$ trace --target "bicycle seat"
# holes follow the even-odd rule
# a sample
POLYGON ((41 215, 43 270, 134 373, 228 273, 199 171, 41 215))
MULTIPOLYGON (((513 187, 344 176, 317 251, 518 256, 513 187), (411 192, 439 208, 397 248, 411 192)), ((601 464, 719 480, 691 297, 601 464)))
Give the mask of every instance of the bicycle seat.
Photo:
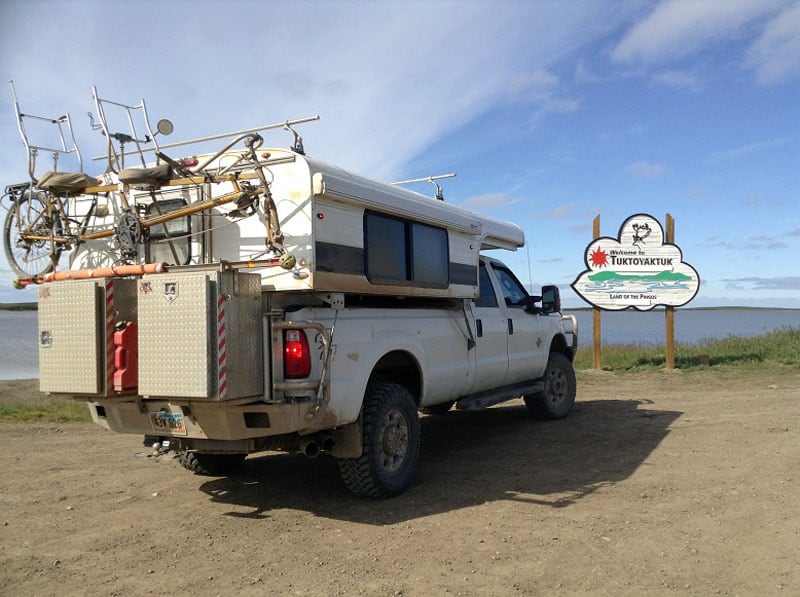
POLYGON ((140 185, 156 187, 169 180, 172 176, 172 170, 169 164, 161 164, 152 167, 130 168, 126 168, 119 171, 118 177, 120 182, 131 185, 140 185))
POLYGON ((88 187, 93 187, 98 185, 97 180, 81 172, 59 172, 47 171, 39 180, 36 186, 45 191, 58 195, 66 195, 83 192, 88 187))

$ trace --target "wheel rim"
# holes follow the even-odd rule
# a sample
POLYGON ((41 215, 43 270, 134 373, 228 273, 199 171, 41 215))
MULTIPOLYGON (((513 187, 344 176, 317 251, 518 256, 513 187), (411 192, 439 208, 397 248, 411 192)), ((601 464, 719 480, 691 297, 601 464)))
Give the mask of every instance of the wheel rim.
POLYGON ((383 423, 383 431, 381 435, 381 442, 380 446, 381 454, 381 462, 384 469, 389 472, 395 472, 402 467, 408 451, 409 433, 409 424, 404 414, 396 408, 386 413, 383 423))
POLYGON ((568 391, 568 383, 565 374, 559 369, 552 369, 547 376, 547 398, 551 403, 556 404, 560 403, 566 398, 568 391))
MULTIPOLYGON (((37 196, 24 198, 18 206, 15 219, 7 224, 6 232, 8 236, 6 240, 10 258, 14 263, 19 274, 34 278, 51 270, 54 264, 55 258, 52 242, 41 240, 30 241, 23 238, 23 230, 29 226, 27 221, 32 213, 37 213, 45 208, 45 203, 37 196)), ((42 220, 33 228, 24 233, 39 236, 51 236, 56 231, 55 221, 47 215, 42 215, 42 220)))

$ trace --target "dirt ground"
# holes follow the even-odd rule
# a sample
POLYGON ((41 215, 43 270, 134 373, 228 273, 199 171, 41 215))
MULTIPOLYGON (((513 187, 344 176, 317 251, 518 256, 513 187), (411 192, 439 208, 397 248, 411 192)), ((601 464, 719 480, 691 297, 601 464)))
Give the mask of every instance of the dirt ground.
MULTIPOLYGON (((231 478, 192 476, 171 457, 149 458, 138 436, 114 435, 90 424, 0 424, 0 594, 5 595, 339 595, 520 595, 595 592, 619 594, 670 593, 741 595, 800 594, 800 371, 765 371, 755 376, 729 372, 616 374, 587 372, 579 374, 579 401, 569 418, 551 424, 529 419, 520 400, 482 412, 423 417, 423 452, 416 483, 405 495, 381 502, 352 497, 339 481, 335 460, 282 454, 252 455, 231 478)), ((25 384, 5 384, 0 395, 26 391, 25 384)))

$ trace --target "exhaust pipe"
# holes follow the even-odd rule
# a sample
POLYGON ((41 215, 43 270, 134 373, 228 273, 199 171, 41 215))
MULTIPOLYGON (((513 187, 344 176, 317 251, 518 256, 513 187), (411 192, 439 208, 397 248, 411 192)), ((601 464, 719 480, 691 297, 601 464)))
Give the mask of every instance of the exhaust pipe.
POLYGON ((335 440, 333 436, 328 435, 323 437, 315 437, 305 441, 300 444, 300 450, 305 456, 312 459, 317 457, 322 452, 331 452, 334 448, 335 444, 335 440))
POLYGON ((316 458, 320 454, 321 450, 320 446, 316 440, 310 440, 301 444, 301 450, 303 454, 307 457, 311 459, 316 458))

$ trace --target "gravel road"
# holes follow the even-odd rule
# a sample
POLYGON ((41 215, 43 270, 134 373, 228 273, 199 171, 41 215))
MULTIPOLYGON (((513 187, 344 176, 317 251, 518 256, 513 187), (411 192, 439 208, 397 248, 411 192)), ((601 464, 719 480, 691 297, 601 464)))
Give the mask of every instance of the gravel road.
MULTIPOLYGON (((579 373, 578 404, 568 419, 547 423, 530 419, 519 400, 481 412, 425 416, 419 475, 410 491, 394 499, 377 501, 352 497, 342 486, 334 460, 278 453, 250 456, 230 478, 193 476, 170 457, 152 458, 137 436, 114 435, 90 424, 0 423, 0 595, 341 595, 521 595, 596 592, 619 594, 800 594, 800 371, 789 369, 748 374, 736 372, 579 373)), ((25 384, 4 384, 0 397, 27 391, 25 384)))

